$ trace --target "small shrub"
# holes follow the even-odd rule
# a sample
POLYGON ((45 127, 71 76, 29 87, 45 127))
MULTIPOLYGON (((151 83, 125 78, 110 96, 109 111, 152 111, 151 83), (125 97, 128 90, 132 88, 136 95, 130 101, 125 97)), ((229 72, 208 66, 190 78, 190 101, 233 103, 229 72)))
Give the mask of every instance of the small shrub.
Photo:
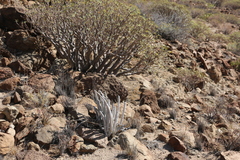
POLYGON ((207 35, 210 35, 207 33, 210 33, 209 27, 207 27, 205 23, 199 20, 193 20, 191 26, 191 28, 190 35, 196 39, 202 41, 204 41, 208 39, 207 35))
POLYGON ((240 55, 240 44, 237 42, 233 42, 228 44, 228 49, 232 52, 237 55, 240 55))
POLYGON ((205 13, 204 10, 197 8, 191 8, 191 14, 192 18, 196 18, 199 17, 205 13))
POLYGON ((217 7, 221 7, 223 2, 226 0, 205 0, 208 2, 212 4, 217 7))
POLYGON ((152 53, 151 44, 153 40, 152 33, 154 32, 155 28, 154 24, 149 20, 141 15, 139 11, 135 6, 115 0, 82 0, 70 2, 59 0, 54 0, 50 6, 44 3, 41 3, 31 8, 27 13, 29 20, 40 33, 54 45, 60 56, 67 60, 69 64, 74 70, 78 70, 84 73, 91 72, 96 72, 104 74, 114 74, 118 76, 126 74, 132 74, 141 72, 152 63, 156 55, 152 53))
POLYGON ((59 74, 58 79, 55 86, 55 91, 56 91, 58 95, 62 95, 67 96, 73 98, 74 98, 75 94, 75 90, 74 85, 75 87, 74 81, 71 77, 71 75, 67 72, 63 72, 59 74))
POLYGON ((204 132, 206 128, 206 123, 204 119, 203 118, 199 118, 196 122, 198 127, 198 133, 204 133, 204 132))
POLYGON ((185 91, 188 92, 193 90, 197 88, 198 88, 202 89, 204 86, 205 82, 204 73, 202 73, 200 72, 187 69, 181 69, 178 71, 178 75, 175 80, 176 82, 181 83, 182 83, 184 87, 185 85, 185 91))
POLYGON ((170 97, 166 95, 162 95, 158 100, 158 106, 162 108, 173 108, 175 104, 174 100, 170 97))
POLYGON ((169 109, 169 112, 168 110, 170 118, 172 119, 176 119, 177 117, 177 111, 174 109, 169 109))
POLYGON ((236 15, 230 14, 225 14, 224 16, 227 22, 233 24, 240 25, 240 20, 236 15))
POLYGON ((234 129, 229 129, 227 133, 227 135, 222 134, 220 139, 219 140, 220 143, 224 145, 222 146, 224 146, 226 150, 231 150, 240 151, 240 129, 238 128, 232 128, 234 129))
POLYGON ((229 37, 230 36, 226 35, 220 33, 216 33, 218 34, 212 34, 209 38, 210 40, 221 43, 229 43, 230 39, 229 41, 229 37))
POLYGON ((40 92, 30 93, 30 101, 32 101, 35 105, 36 108, 44 108, 48 107, 49 103, 49 96, 48 98, 49 93, 43 90, 38 91, 40 92))
POLYGON ((209 15, 209 16, 206 20, 215 27, 217 27, 221 24, 226 23, 226 17, 225 19, 224 14, 218 13, 217 14, 213 14, 209 15))
POLYGON ((235 10, 240 9, 240 0, 227 0, 222 3, 222 7, 224 7, 230 10, 235 10))
POLYGON ((240 72, 240 58, 236 60, 231 62, 231 64, 230 62, 231 66, 233 66, 236 70, 240 72))
POLYGON ((144 14, 148 16, 155 22, 158 27, 158 32, 162 37, 163 38, 169 40, 177 40, 175 39, 182 41, 187 37, 188 37, 189 33, 191 17, 189 12, 184 6, 176 4, 177 3, 165 2, 165 1, 161 3, 152 3, 148 4, 146 8, 140 8, 144 14))

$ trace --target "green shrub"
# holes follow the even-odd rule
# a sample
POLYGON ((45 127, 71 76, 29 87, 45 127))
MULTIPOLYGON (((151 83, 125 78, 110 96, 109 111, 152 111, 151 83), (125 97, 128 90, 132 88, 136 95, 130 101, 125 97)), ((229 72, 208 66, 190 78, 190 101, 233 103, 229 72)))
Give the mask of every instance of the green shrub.
POLYGON ((232 43, 228 43, 228 50, 229 50, 235 54, 238 55, 240 55, 240 46, 239 42, 230 42, 232 43))
POLYGON ((215 27, 217 27, 221 24, 226 22, 226 20, 224 16, 224 14, 218 13, 217 14, 213 14, 209 15, 209 16, 206 20, 215 27))
POLYGON ((157 24, 158 28, 158 32, 162 37, 163 38, 169 40, 173 40, 178 39, 176 40, 183 41, 189 34, 191 17, 189 12, 184 6, 169 2, 163 1, 160 2, 162 3, 148 3, 140 5, 140 9, 144 14, 148 16, 157 24))
POLYGON ((151 52, 152 33, 155 29, 153 23, 141 15, 137 8, 135 6, 113 0, 80 0, 72 2, 65 2, 56 0, 52 2, 51 6, 44 4, 37 5, 29 10, 28 15, 31 22, 40 33, 54 45, 61 57, 65 58, 73 69, 78 70, 84 73, 89 72, 96 72, 106 74, 114 74, 118 76, 125 74, 131 74, 140 72, 153 62, 154 56, 151 52), (133 63, 132 59, 137 57, 133 63))
POLYGON ((193 90, 197 88, 203 89, 202 88, 204 87, 205 83, 205 77, 204 73, 201 73, 201 72, 188 69, 179 69, 177 73, 177 77, 173 80, 176 82, 180 83, 185 87, 185 91, 188 92, 193 90))
POLYGON ((196 18, 204 14, 205 13, 203 9, 196 8, 192 8, 190 9, 192 18, 196 18))
POLYGON ((240 58, 236 59, 238 60, 233 61, 230 63, 231 65, 232 66, 238 71, 240 72, 240 58))
POLYGON ((210 30, 208 26, 207 27, 205 23, 199 20, 193 20, 191 26, 191 28, 190 35, 196 39, 200 41, 205 41, 209 40, 209 37, 212 33, 211 34, 210 30))
POLYGON ((228 49, 234 53, 235 54, 240 55, 240 42, 239 44, 240 40, 240 31, 236 32, 233 32, 229 35, 230 39, 231 42, 228 44, 228 49))
POLYGON ((221 7, 222 3, 226 0, 206 0, 207 2, 212 4, 217 7, 221 7))
POLYGON ((235 10, 240 9, 240 0, 227 0, 222 3, 222 7, 226 8, 230 10, 235 10))
POLYGON ((240 25, 240 20, 236 15, 230 14, 225 14, 224 16, 227 22, 230 23, 238 25, 240 25))

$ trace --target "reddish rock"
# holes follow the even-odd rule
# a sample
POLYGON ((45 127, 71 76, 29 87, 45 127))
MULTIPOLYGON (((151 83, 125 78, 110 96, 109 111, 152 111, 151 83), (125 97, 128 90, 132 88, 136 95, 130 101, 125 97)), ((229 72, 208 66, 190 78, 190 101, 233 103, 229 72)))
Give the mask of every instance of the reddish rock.
POLYGON ((8 91, 12 91, 13 90, 17 87, 17 85, 20 80, 20 78, 18 77, 11 77, 13 78, 9 78, 5 80, 2 82, 0 82, 0 90, 8 91))
POLYGON ((19 60, 15 61, 9 64, 8 67, 9 67, 14 71, 17 73, 25 74, 30 75, 32 73, 31 69, 30 69, 23 64, 19 61, 17 61, 19 60))
POLYGON ((27 128, 24 128, 24 129, 17 133, 15 137, 17 141, 18 140, 19 141, 23 138, 27 136, 30 132, 31 131, 27 128))
POLYGON ((100 85, 99 89, 102 90, 103 93, 106 93, 109 99, 114 102, 117 102, 118 98, 119 95, 121 101, 125 101, 128 95, 128 92, 120 81, 118 81, 116 77, 112 75, 109 76, 105 79, 103 84, 101 85, 100 85))
POLYGON ((34 89, 38 91, 40 90, 44 90, 49 92, 53 91, 53 90, 55 86, 55 84, 51 75, 47 74, 37 74, 33 76, 32 76, 29 80, 28 82, 30 86, 34 89))
POLYGON ((168 160, 190 160, 188 156, 184 153, 180 152, 174 152, 170 153, 167 157, 168 160))
POLYGON ((159 140, 163 142, 167 143, 169 139, 169 135, 168 134, 160 133, 157 138, 157 140, 159 140))
POLYGON ((6 67, 0 67, 0 80, 3 79, 5 79, 10 78, 14 76, 14 74, 11 69, 12 68, 6 67))
POLYGON ((5 30, 12 31, 16 29, 20 29, 21 27, 21 23, 26 21, 26 16, 22 13, 19 12, 19 8, 18 10, 13 7, 7 7, 5 8, 5 7, 0 9, 0 15, 1 15, 0 19, 2 19, 2 23, 0 23, 0 28, 4 29, 5 30))
POLYGON ((142 126, 142 131, 144 132, 153 133, 154 131, 154 130, 153 126, 149 124, 146 124, 142 126))
POLYGON ((1 59, 2 67, 5 67, 11 63, 11 62, 8 58, 4 57, 1 59))
POLYGON ((11 96, 9 96, 5 97, 2 101, 2 104, 5 105, 12 103, 11 102, 11 96))
POLYGON ((13 55, 6 49, 0 46, 0 55, 2 55, 4 57, 12 59, 13 57, 13 55))
POLYGON ((169 145, 176 151, 178 151, 185 152, 187 148, 186 147, 183 142, 179 139, 176 137, 174 136, 170 138, 168 142, 169 145))
POLYGON ((19 30, 15 30, 12 32, 8 32, 8 35, 6 37, 6 45, 10 48, 15 49, 21 51, 25 51, 34 50, 37 46, 37 41, 36 37, 31 36, 26 30, 25 30, 17 29, 19 30))
POLYGON ((5 132, 9 127, 10 123, 7 121, 3 120, 3 122, 1 119, 0 124, 0 130, 3 130, 5 132))
POLYGON ((15 92, 13 96, 13 100, 15 104, 18 103, 22 102, 21 101, 21 98, 18 92, 15 92))
POLYGON ((207 74, 209 74, 210 78, 216 83, 217 83, 221 80, 222 76, 222 73, 220 68, 218 67, 212 66, 211 68, 207 70, 207 74))
POLYGON ((70 140, 68 144, 68 150, 69 150, 71 154, 75 154, 79 151, 81 147, 84 143, 84 142, 83 138, 80 137, 76 135, 73 135, 70 140))
POLYGON ((141 93, 140 98, 140 105, 142 105, 146 104, 150 106, 154 114, 155 113, 159 113, 160 109, 158 105, 157 97, 156 96, 154 92, 149 90, 145 90, 141 93))

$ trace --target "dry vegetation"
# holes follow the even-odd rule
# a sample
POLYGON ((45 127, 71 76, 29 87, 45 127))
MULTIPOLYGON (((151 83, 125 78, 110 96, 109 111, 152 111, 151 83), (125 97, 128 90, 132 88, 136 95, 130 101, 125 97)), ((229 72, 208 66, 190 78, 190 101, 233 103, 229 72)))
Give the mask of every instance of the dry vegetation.
MULTIPOLYGON (((49 91, 32 88, 27 82, 18 81, 18 88, 3 98, 6 102, 10 96, 9 105, 14 104, 16 97, 13 93, 19 92, 22 99, 18 103, 22 105, 28 114, 22 113, 11 123, 18 126, 18 133, 25 127, 29 133, 16 141, 20 146, 14 146, 6 157, 17 157, 19 152, 26 150, 31 141, 39 142, 40 148, 56 159, 68 153, 70 159, 80 155, 91 153, 105 142, 97 141, 99 137, 89 140, 85 132, 95 136, 99 134, 103 135, 110 146, 120 149, 121 143, 119 139, 123 134, 124 130, 133 131, 134 145, 122 148, 128 159, 138 159, 140 152, 139 146, 143 145, 153 152, 172 152, 174 147, 167 150, 170 138, 177 137, 185 144, 183 153, 187 155, 204 158, 204 153, 218 157, 223 151, 240 151, 240 131, 239 124, 240 120, 239 101, 240 92, 239 88, 240 57, 240 0, 152 0, 148 1, 142 0, 90 0, 66 1, 57 0, 48 2, 39 1, 27 8, 28 21, 32 24, 31 32, 34 28, 34 34, 40 36, 53 45, 63 66, 57 62, 54 71, 46 70, 46 74, 50 73, 54 80, 55 88, 49 91), (62 123, 59 130, 54 130, 46 133, 52 134, 52 141, 47 143, 37 140, 36 136, 41 129, 49 127, 55 117, 65 119, 66 124, 62 123), (129 104, 121 103, 119 95, 117 105, 112 104, 111 91, 116 94, 118 88, 123 95, 127 92, 126 100, 129 104), (104 92, 105 81, 110 74, 118 80, 109 82, 110 91, 104 92), (30 122, 23 127, 20 122, 25 121, 24 116, 33 118, 30 122), (52 107, 56 104, 61 105, 62 109, 52 107), (146 93, 145 97, 140 97, 140 92, 146 93), (87 98, 86 102, 80 105, 83 98, 87 98), (134 74, 143 73, 140 78, 134 74), (129 91, 125 91, 124 85, 128 87, 129 91), (194 145, 192 142, 189 137, 194 138, 194 145), (165 147, 160 147, 160 143, 164 143, 165 147), (79 138, 71 139, 78 134, 79 138), (121 84, 117 78, 123 79, 121 84), (163 64, 161 70, 158 64, 163 64), (180 131, 179 135, 172 133, 180 131), (56 151, 49 151, 55 147, 56 151), (141 105, 141 101, 146 103, 141 105), (78 107, 82 105, 84 109, 78 107)), ((122 143, 130 143, 127 138, 122 143)))

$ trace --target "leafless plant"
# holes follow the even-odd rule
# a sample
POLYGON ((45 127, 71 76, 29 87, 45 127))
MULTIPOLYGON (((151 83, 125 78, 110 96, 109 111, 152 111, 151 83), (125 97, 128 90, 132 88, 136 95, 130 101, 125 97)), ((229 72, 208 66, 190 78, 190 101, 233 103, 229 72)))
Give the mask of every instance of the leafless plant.
POLYGON ((117 106, 111 105, 110 101, 106 94, 104 94, 100 91, 98 91, 94 90, 93 97, 94 100, 98 107, 98 108, 95 107, 96 114, 99 121, 103 121, 103 126, 106 136, 109 136, 116 133, 121 129, 123 120, 124 118, 125 106, 126 108, 125 102, 124 104, 123 111, 122 109, 121 116, 120 120, 119 122, 120 110, 120 98, 118 95, 118 104, 117 106))
POLYGON ((106 74, 113 74, 117 75, 132 74, 140 72, 147 67, 147 64, 152 63, 156 55, 151 53, 151 45, 147 45, 152 42, 152 33, 154 26, 152 22, 141 15, 136 8, 133 7, 119 1, 111 0, 82 0, 70 2, 59 0, 53 0, 51 6, 47 5, 49 4, 41 3, 30 9, 27 15, 30 17, 29 20, 40 33, 55 46, 56 49, 62 58, 66 59, 71 67, 84 73, 89 72, 96 72, 106 74))

